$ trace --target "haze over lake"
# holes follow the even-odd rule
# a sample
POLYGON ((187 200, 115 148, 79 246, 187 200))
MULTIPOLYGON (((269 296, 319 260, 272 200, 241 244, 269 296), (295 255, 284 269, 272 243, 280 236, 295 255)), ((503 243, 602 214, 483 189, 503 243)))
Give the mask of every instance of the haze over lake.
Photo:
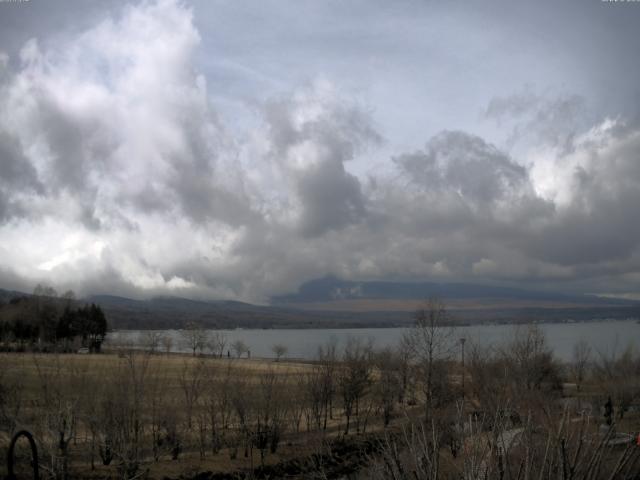
MULTIPOLYGON (((363 328, 359 329, 253 329, 215 330, 225 334, 229 344, 236 340, 241 340, 247 344, 253 357, 274 357, 270 347, 276 344, 284 344, 288 349, 288 358, 312 359, 320 346, 336 338, 339 349, 344 346, 348 338, 353 337, 373 340, 375 348, 392 347, 397 345, 408 328, 363 328)), ((600 354, 607 355, 615 351, 621 352, 630 345, 637 347, 637 343, 640 338, 640 323, 634 320, 617 320, 574 323, 558 323, 538 324, 545 334, 549 344, 557 358, 567 361, 571 359, 574 345, 581 340, 588 342, 596 355, 600 354)), ((464 337, 467 341, 467 349, 473 344, 498 347, 511 340, 519 328, 524 329, 527 325, 479 325, 471 326, 457 327, 453 335, 455 342, 464 337)), ((124 344, 132 344, 139 347, 143 346, 145 331, 135 330, 112 331, 107 338, 107 346, 114 346, 124 344)), ((165 330, 160 332, 173 338, 172 352, 186 352, 190 351, 181 342, 180 330, 165 330)))

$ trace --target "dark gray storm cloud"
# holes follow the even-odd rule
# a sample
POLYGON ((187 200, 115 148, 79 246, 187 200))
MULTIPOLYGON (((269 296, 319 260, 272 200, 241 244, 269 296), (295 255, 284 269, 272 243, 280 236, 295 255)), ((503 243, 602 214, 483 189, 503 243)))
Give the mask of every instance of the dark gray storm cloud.
POLYGON ((19 140, 0 130, 0 159, 2 159, 2 175, 0 175, 0 225, 13 219, 30 215, 28 205, 24 205, 25 194, 44 195, 44 187, 40 181, 36 170, 23 153, 19 140))
POLYGON ((37 173, 33 166, 24 155, 20 144, 16 139, 4 132, 0 132, 0 158, 2 158, 2 176, 0 180, 4 183, 4 187, 18 190, 22 189, 35 191, 39 193, 43 193, 43 187, 38 178, 37 173))
POLYGON ((296 288, 301 282, 329 274, 355 279, 417 279, 496 282, 588 292, 640 293, 640 228, 635 220, 640 197, 640 131, 637 105, 640 70, 633 58, 640 10, 637 4, 492 2, 467 6, 424 2, 262 2, 253 5, 165 0, 142 2, 62 2, 79 7, 74 17, 59 10, 47 16, 48 2, 0 3, 0 186, 0 288, 20 288, 43 281, 89 293, 105 292, 143 297, 161 293, 258 301, 296 288))
POLYGON ((298 228, 304 237, 320 236, 330 230, 338 230, 351 224, 358 223, 366 216, 366 201, 358 178, 347 171, 345 164, 350 161, 369 144, 380 143, 380 136, 372 127, 370 117, 356 105, 342 104, 334 98, 335 93, 328 85, 318 85, 299 93, 291 99, 266 103, 265 116, 270 136, 270 152, 273 159, 280 167, 282 175, 288 178, 295 193, 293 201, 299 203, 298 228))
POLYGON ((526 169, 514 162, 505 154, 479 137, 462 132, 445 131, 430 139, 424 151, 398 157, 394 160, 410 178, 413 183, 425 189, 445 192, 452 191, 457 192, 461 199, 472 207, 491 208, 495 202, 518 195, 531 194, 532 190, 526 169))
POLYGON ((618 134, 614 129, 604 142, 601 133, 581 140, 576 146, 578 161, 569 172, 565 188, 571 191, 571 202, 558 209, 558 215, 544 228, 523 242, 531 253, 552 262, 565 265, 598 264, 609 261, 625 261, 636 253, 640 244, 640 227, 634 219, 636 208, 640 199, 640 139, 638 130, 618 134))
POLYGON ((366 213, 365 202, 358 179, 346 172, 340 163, 323 163, 313 167, 299 178, 297 186, 304 210, 300 225, 301 232, 306 236, 318 236, 331 229, 339 229, 350 224, 361 222, 366 213))

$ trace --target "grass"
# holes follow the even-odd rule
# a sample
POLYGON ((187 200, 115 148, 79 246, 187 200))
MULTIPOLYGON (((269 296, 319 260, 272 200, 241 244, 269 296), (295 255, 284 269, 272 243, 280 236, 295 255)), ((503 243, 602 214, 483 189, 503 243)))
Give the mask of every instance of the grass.
MULTIPOLYGON (((99 386, 123 368, 128 360, 120 354, 113 352, 97 355, 69 354, 62 355, 13 353, 0 353, 0 383, 9 387, 17 384, 21 411, 18 429, 23 428, 33 432, 42 431, 42 406, 45 399, 45 385, 49 388, 63 386, 71 396, 79 393, 79 405, 83 405, 91 397, 100 395, 99 386)), ((313 367, 309 364, 261 359, 235 359, 202 357, 174 354, 169 355, 159 354, 149 356, 147 383, 160 382, 161 393, 167 404, 179 405, 184 395, 180 382, 181 377, 199 364, 207 368, 207 374, 214 372, 229 372, 231 378, 241 378, 249 385, 257 386, 265 373, 269 372, 277 375, 286 387, 299 384, 301 376, 313 367)), ((259 455, 254 449, 253 458, 245 458, 241 450, 234 461, 224 449, 215 456, 210 453, 202 460, 197 452, 186 450, 178 460, 169 460, 165 454, 158 462, 144 462, 150 470, 150 478, 157 478, 187 475, 197 471, 233 471, 261 464, 259 455)), ((73 441, 70 450, 72 471, 85 473, 90 471, 87 450, 89 433, 87 428, 79 422, 76 432, 77 439, 73 441)), ((309 437, 303 443, 286 434, 276 455, 267 455, 267 465, 286 459, 308 454, 310 450, 309 437)), ((89 476, 104 477, 114 474, 114 467, 102 467, 98 459, 96 469, 89 476)), ((0 432, 0 454, 3 459, 10 439, 7 434, 0 432)), ((7 473, 0 467, 0 479, 7 473)), ((137 359, 144 358, 141 353, 137 359)))
MULTIPOLYGON (((250 429, 254 427, 265 406, 258 398, 265 387, 265 378, 275 378, 274 411, 283 403, 292 409, 304 401, 299 394, 307 391, 304 386, 314 368, 313 363, 255 358, 247 359, 196 357, 185 354, 162 354, 148 355, 138 352, 132 357, 126 352, 111 351, 99 355, 0 353, 0 383, 9 393, 14 384, 20 387, 15 391, 22 409, 18 426, 34 432, 40 445, 51 453, 55 451, 56 412, 63 412, 66 404, 77 410, 76 438, 68 446, 72 478, 112 478, 116 476, 116 466, 102 466, 96 455, 95 470, 90 468, 91 433, 87 423, 92 410, 106 399, 118 399, 118 394, 131 395, 131 384, 117 383, 124 378, 135 378, 147 366, 141 418, 145 425, 140 442, 144 448, 141 469, 149 471, 149 478, 190 478, 201 472, 234 472, 258 466, 261 462, 259 451, 255 449, 246 457, 243 444, 228 443, 215 455, 208 449, 203 459, 198 451, 198 428, 188 429, 185 423, 185 384, 196 371, 202 373, 201 395, 211 395, 227 388, 242 399, 251 398, 247 405, 250 429), (154 461, 151 452, 152 439, 149 424, 153 402, 161 396, 160 409, 174 418, 179 425, 183 450, 178 459, 172 460, 165 446, 158 461, 154 461), (46 403, 50 397, 59 403, 53 409, 46 403), (232 455, 233 448, 237 448, 237 457, 232 455), (243 385, 234 388, 233 381, 243 385)), ((305 459, 324 450, 327 440, 341 436, 345 420, 341 413, 340 394, 335 394, 335 419, 328 422, 327 432, 308 427, 303 418, 300 433, 295 433, 291 424, 285 429, 277 453, 266 455, 265 464, 270 465, 295 459, 305 459)), ((593 380, 584 384, 578 393, 576 385, 566 384, 562 396, 589 399, 597 403, 607 389, 593 380)), ((637 432, 640 428, 640 414, 628 412, 618 424, 618 431, 637 432)), ((418 420, 424 409, 419 404, 413 407, 395 405, 405 421, 418 420)), ((452 387, 460 388, 462 372, 459 365, 453 363, 448 370, 448 380, 452 387)), ((379 433, 382 429, 380 415, 373 413, 368 426, 368 432, 379 433)), ((226 439, 240 435, 237 411, 226 439)), ((0 432, 0 454, 3 459, 9 438, 6 434, 0 432)), ((594 403, 593 429, 603 420, 594 403)), ((206 414, 206 403, 198 403, 193 414, 206 414)), ((475 401, 468 386, 468 408, 474 408, 475 401)), ((381 376, 374 369, 370 378, 375 384, 381 376)), ((392 423, 392 431, 401 429, 402 421, 392 423)), ((2 461, 0 465, 0 479, 6 475, 2 461)), ((558 410, 557 403, 545 403, 547 407, 558 410)), ((471 387, 474 379, 467 373, 466 379, 471 387)), ((443 446, 444 458, 451 456, 443 446)), ((129 408, 130 404, 123 404, 123 409, 129 408)), ((234 411, 235 406, 231 405, 228 411, 234 411)), ((458 460, 450 459, 452 466, 458 460)))

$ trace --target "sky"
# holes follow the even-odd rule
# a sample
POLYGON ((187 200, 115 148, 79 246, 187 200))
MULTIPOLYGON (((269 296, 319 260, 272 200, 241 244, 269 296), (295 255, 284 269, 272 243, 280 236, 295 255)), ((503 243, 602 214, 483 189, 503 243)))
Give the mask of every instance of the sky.
POLYGON ((32 0, 0 3, 0 288, 31 291, 38 282, 82 294, 110 294, 144 298, 160 295, 266 303, 271 296, 295 291, 302 282, 329 275, 351 280, 404 280, 496 284, 532 289, 640 298, 640 69, 640 3, 592 0, 447 2, 398 0, 158 1, 32 0))

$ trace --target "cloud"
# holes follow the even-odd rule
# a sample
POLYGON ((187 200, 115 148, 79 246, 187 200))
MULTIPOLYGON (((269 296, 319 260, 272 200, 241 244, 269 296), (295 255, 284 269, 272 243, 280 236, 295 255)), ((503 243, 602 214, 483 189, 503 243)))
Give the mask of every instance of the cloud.
POLYGON ((361 222, 366 215, 366 200, 363 195, 359 179, 347 171, 345 165, 367 146, 381 142, 379 134, 373 129, 371 120, 363 109, 341 98, 330 84, 320 81, 310 87, 300 90, 291 98, 268 102, 265 109, 265 117, 269 133, 268 143, 272 160, 278 165, 281 175, 287 179, 294 195, 289 201, 296 206, 295 217, 296 227, 306 237, 320 236, 330 230, 338 230, 351 224, 361 222))
POLYGON ((636 206, 640 200, 640 130, 623 128, 619 121, 606 120, 576 139, 574 152, 554 160, 556 183, 564 192, 556 192, 553 196, 557 198, 557 214, 549 224, 528 239, 527 248, 535 255, 562 265, 596 264, 627 261, 640 247, 640 229, 633 220, 636 206))
POLYGON ((0 201, 1 243, 10 247, 1 251, 1 263, 20 278, 69 285, 83 292, 103 290, 122 292, 189 292, 194 295, 264 299, 267 292, 298 280, 292 272, 314 268, 294 265, 306 261, 286 259, 287 246, 359 224, 366 215, 366 201, 359 180, 344 165, 379 139, 366 112, 337 93, 330 83, 319 81, 260 106, 261 132, 267 132, 262 149, 230 135, 211 102, 206 81, 193 62, 201 38, 193 23, 193 12, 179 3, 165 0, 125 7, 119 16, 108 17, 75 37, 42 46, 35 38, 22 47, 18 67, 3 82, 0 99, 4 112, 0 149, 4 152, 0 201), (272 238, 276 243, 240 253, 252 238, 272 238), (269 259, 269 249, 277 250, 284 266, 276 268, 269 259), (270 269, 283 278, 273 286, 267 286, 275 278, 270 269), (249 158, 252 147, 259 156, 249 158))
MULTIPOLYGON (((176 1, 157 1, 126 7, 118 17, 107 17, 93 27, 72 38, 42 47, 35 38, 23 45, 17 70, 6 75, 0 91, 1 108, 6 113, 0 122, 0 151, 3 165, 0 181, 0 221, 4 222, 2 242, 19 241, 21 235, 38 237, 40 242, 28 242, 31 252, 22 250, 21 265, 7 254, 2 256, 3 265, 14 265, 19 273, 32 279, 47 274, 59 281, 80 284, 90 281, 81 273, 84 268, 98 276, 105 266, 124 282, 142 288, 154 282, 163 261, 131 248, 132 242, 174 227, 187 218, 186 232, 209 225, 243 224, 254 214, 235 172, 232 147, 210 103, 205 79, 193 69, 193 56, 201 38, 193 25, 192 11, 176 1), (111 256, 91 254, 94 243, 103 242, 111 256), (70 236, 83 238, 73 249, 60 245, 70 236), (41 242, 51 242, 47 248, 41 242)), ((169 277, 156 285, 171 288, 181 283, 169 277)), ((172 241, 180 239, 171 231, 172 241)))
POLYGON ((353 279, 426 279, 528 283, 588 291, 627 291, 640 288, 640 228, 632 221, 640 198, 640 130, 617 117, 590 123, 584 98, 574 94, 552 95, 531 90, 492 99, 485 116, 511 132, 507 146, 465 130, 445 130, 419 138, 420 149, 406 146, 381 159, 380 148, 386 148, 378 112, 334 80, 315 74, 310 81, 237 107, 247 118, 230 120, 216 106, 217 94, 200 68, 203 40, 191 9, 177 1, 161 0, 132 5, 84 30, 58 38, 27 41, 19 55, 1 59, 0 107, 5 114, 0 120, 0 287, 19 288, 42 281, 82 293, 111 293, 141 297, 165 293, 197 297, 267 301, 269 296, 295 289, 301 282, 331 274, 353 279), (373 160, 384 168, 366 169, 373 160))
POLYGON ((512 129, 507 140, 511 145, 520 142, 542 143, 553 147, 561 148, 566 152, 570 152, 574 138, 586 125, 583 120, 589 117, 585 98, 576 94, 546 92, 538 94, 532 87, 528 86, 522 91, 508 96, 491 98, 484 113, 485 117, 496 122, 501 126, 510 125, 512 129))
POLYGON ((7 222, 14 218, 18 218, 27 214, 27 202, 30 195, 43 195, 44 187, 40 182, 33 166, 23 153, 19 141, 5 131, 0 130, 0 159, 2 159, 2 175, 0 175, 0 224, 7 222))
POLYGON ((526 169, 514 162, 505 154, 479 137, 462 132, 445 131, 432 138, 427 145, 425 151, 397 157, 395 161, 411 182, 421 190, 439 193, 455 192, 464 203, 473 208, 491 208, 498 202, 517 196, 531 195, 532 190, 526 169))
POLYGON ((104 226, 120 217, 127 217, 126 207, 130 205, 183 214, 198 222, 207 220, 232 221, 248 212, 240 206, 242 191, 228 184, 230 165, 225 165, 220 157, 226 140, 224 132, 210 103, 204 78, 193 71, 193 54, 201 39, 192 24, 192 11, 175 2, 162 1, 126 7, 119 19, 108 18, 73 40, 51 49, 42 49, 36 40, 29 41, 21 51, 21 68, 2 91, 3 107, 12 114, 3 127, 19 139, 25 154, 35 165, 39 176, 45 179, 52 195, 68 194, 87 206, 80 219, 90 219, 89 224, 104 226), (85 211, 100 211, 102 218, 98 219, 85 211))

